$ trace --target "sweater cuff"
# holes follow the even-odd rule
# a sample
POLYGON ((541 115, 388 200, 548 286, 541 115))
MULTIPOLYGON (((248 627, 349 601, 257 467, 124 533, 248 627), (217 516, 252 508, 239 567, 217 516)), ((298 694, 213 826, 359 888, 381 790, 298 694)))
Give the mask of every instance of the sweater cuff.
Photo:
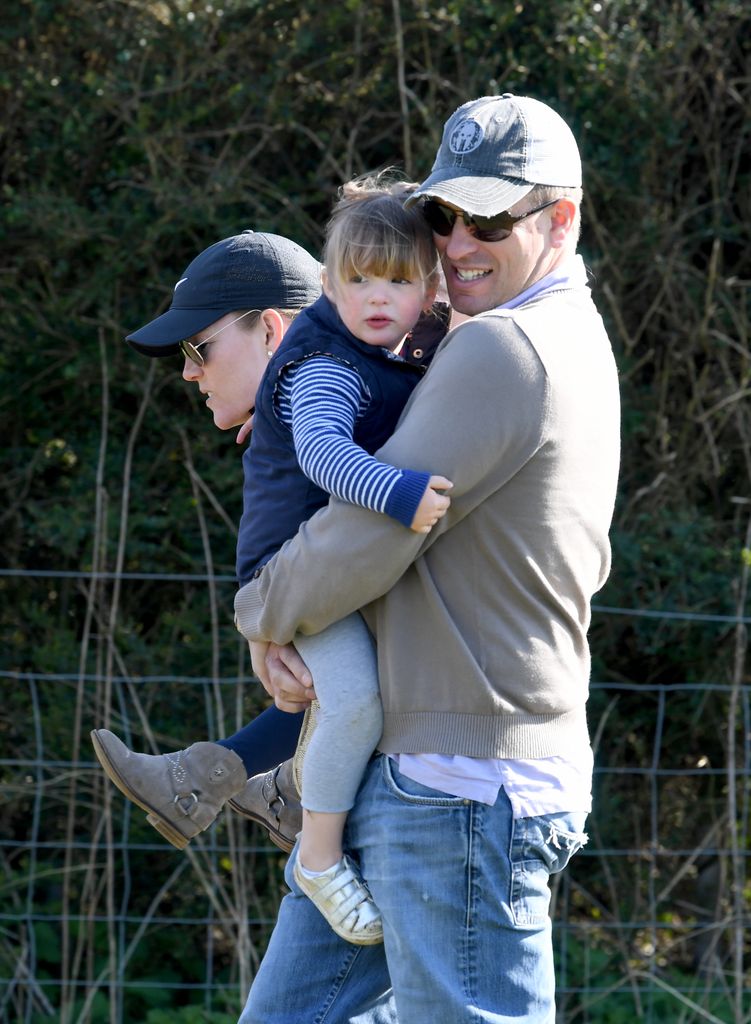
POLYGON ((253 579, 238 590, 234 598, 235 620, 236 629, 249 641, 263 639, 260 633, 260 619, 264 608, 263 600, 260 594, 260 579, 253 579))
POLYGON ((420 472, 409 470, 402 470, 401 475, 393 487, 386 503, 385 512, 404 525, 409 528, 422 498, 427 488, 430 477, 429 473, 420 472))

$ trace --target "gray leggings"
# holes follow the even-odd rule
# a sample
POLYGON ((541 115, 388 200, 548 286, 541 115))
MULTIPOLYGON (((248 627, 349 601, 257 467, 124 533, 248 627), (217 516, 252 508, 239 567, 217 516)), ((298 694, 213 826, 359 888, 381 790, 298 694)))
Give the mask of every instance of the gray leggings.
POLYGON ((314 732, 305 755, 303 766, 302 806, 310 811, 339 812, 351 810, 366 765, 381 735, 383 718, 379 693, 375 645, 359 613, 354 613, 314 636, 297 635, 293 642, 311 672, 320 706, 314 732))

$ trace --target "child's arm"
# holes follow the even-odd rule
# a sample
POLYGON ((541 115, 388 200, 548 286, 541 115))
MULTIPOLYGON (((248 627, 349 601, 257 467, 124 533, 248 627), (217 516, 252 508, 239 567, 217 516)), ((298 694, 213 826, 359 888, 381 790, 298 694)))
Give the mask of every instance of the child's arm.
POLYGON ((390 515, 407 526, 425 533, 445 511, 439 511, 449 500, 431 490, 429 473, 398 469, 377 460, 354 442, 355 424, 371 400, 364 383, 355 369, 327 356, 308 358, 281 378, 277 404, 280 417, 292 429, 297 457, 303 472, 321 488, 347 502, 390 515))

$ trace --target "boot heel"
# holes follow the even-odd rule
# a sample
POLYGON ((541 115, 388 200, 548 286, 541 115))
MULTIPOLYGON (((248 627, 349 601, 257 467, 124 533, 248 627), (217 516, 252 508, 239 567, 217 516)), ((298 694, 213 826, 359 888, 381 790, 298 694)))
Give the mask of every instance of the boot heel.
POLYGON ((182 835, 159 818, 152 814, 148 814, 146 817, 147 822, 155 829, 174 847, 179 850, 185 849, 189 843, 190 840, 182 835))

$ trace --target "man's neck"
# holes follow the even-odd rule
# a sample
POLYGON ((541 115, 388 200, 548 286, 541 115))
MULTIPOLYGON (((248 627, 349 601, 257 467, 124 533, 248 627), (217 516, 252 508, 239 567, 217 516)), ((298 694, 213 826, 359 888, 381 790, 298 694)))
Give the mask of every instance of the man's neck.
POLYGON ((575 253, 567 255, 566 259, 557 262, 555 267, 546 274, 538 279, 514 297, 499 305, 495 309, 513 309, 548 291, 557 290, 566 287, 579 287, 586 285, 587 279, 586 269, 580 256, 575 253))

